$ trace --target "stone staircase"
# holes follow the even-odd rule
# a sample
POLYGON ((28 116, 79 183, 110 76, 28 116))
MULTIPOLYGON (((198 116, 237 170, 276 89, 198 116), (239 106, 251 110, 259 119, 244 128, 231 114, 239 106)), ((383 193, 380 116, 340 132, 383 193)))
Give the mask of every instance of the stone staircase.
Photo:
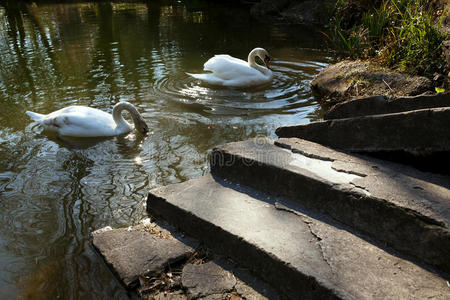
POLYGON ((425 299, 429 298, 444 299, 450 297, 450 290, 444 273, 449 271, 450 243, 448 226, 449 182, 448 177, 422 173, 411 168, 368 158, 349 155, 314 143, 294 138, 276 140, 258 139, 228 144, 215 148, 211 156, 211 174, 197 179, 152 190, 148 197, 147 207, 150 213, 161 217, 198 239, 216 252, 231 258, 251 270, 276 287, 286 296, 293 299, 425 299))

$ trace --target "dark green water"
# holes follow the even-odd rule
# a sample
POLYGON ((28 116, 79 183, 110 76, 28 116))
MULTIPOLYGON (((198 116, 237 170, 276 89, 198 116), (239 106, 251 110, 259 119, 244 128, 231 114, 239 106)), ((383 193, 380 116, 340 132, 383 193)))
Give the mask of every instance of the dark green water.
POLYGON ((324 47, 319 33, 309 28, 289 28, 253 22, 243 8, 204 1, 164 1, 149 4, 80 3, 74 4, 0 4, 0 152, 0 299, 28 298, 33 299, 122 299, 128 296, 90 247, 88 237, 91 231, 108 225, 118 227, 136 223, 145 216, 144 200, 148 189, 197 177, 208 171, 208 152, 214 145, 260 136, 275 138, 274 129, 280 125, 308 122, 321 116, 310 90, 309 81, 332 60, 329 53, 318 50, 324 47), (153 132, 144 138, 137 134, 103 140, 95 139, 65 142, 45 132, 25 115, 26 110, 47 113, 72 104, 86 105, 109 111, 116 102, 125 100, 135 104, 153 132), (266 48, 273 57, 274 82, 269 86, 248 90, 218 89, 202 86, 184 72, 200 72, 205 61, 215 54, 225 53, 245 59, 251 49, 258 46, 266 48))

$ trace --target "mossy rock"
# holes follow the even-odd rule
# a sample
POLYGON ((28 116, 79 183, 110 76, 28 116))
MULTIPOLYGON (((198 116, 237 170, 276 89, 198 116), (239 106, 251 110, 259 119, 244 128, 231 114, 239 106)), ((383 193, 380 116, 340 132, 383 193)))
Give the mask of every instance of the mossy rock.
POLYGON ((318 92, 322 97, 323 103, 335 103, 356 98, 379 95, 385 96, 389 98, 394 98, 404 96, 414 96, 434 91, 433 83, 430 79, 420 76, 414 76, 384 68, 369 63, 369 62, 357 60, 357 61, 345 60, 333 65, 330 65, 321 71, 311 82, 312 88, 318 92))

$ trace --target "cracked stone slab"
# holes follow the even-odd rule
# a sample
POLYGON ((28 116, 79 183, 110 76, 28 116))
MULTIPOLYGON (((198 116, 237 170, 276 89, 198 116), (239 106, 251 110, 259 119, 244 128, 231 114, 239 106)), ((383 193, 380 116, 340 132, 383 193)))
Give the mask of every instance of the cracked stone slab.
MULTIPOLYGON (((161 271, 170 264, 173 264, 186 259, 192 255, 194 251, 193 247, 186 245, 172 236, 170 232, 160 227, 153 223, 148 222, 127 228, 113 229, 109 227, 102 228, 91 233, 91 241, 93 246, 101 255, 107 264, 127 288, 131 289, 138 284, 138 277, 141 275, 151 275, 161 271)), ((195 242, 189 242, 195 247, 195 242)))
POLYGON ((421 172, 416 169, 367 157, 352 155, 311 142, 294 138, 282 138, 275 142, 268 139, 257 139, 223 145, 215 148, 211 156, 211 172, 215 175, 262 191, 276 197, 281 196, 286 197, 308 208, 329 216, 372 238, 420 261, 433 266, 445 272, 450 273, 450 192, 450 177, 421 172))
POLYGON ((288 298, 315 299, 424 299, 430 297, 436 299, 446 299, 450 294, 450 290, 445 279, 408 261, 391 254, 344 229, 330 221, 315 218, 306 211, 283 208, 276 204, 278 198, 209 175, 192 180, 151 190, 148 197, 147 208, 151 213, 159 215, 201 241, 218 253, 230 257, 238 263, 249 268, 274 286, 288 298))
POLYGON ((393 113, 430 108, 445 107, 450 107, 450 94, 439 93, 435 95, 423 95, 411 97, 401 97, 393 99, 389 99, 384 96, 375 96, 364 98, 360 98, 336 104, 335 106, 324 115, 324 119, 328 120, 331 119, 338 119, 347 118, 370 115, 384 114, 393 113))
POLYGON ((412 153, 428 154, 434 152, 445 152, 450 151, 450 107, 434 108, 387 114, 363 116, 351 118, 320 121, 307 124, 280 127, 276 129, 276 134, 281 138, 295 137, 348 151, 363 152, 387 152, 404 151, 412 153))
POLYGON ((188 264, 184 266, 182 273, 182 284, 187 290, 190 298, 197 298, 215 294, 220 296, 225 293, 230 292, 234 289, 237 281, 233 274, 225 270, 212 261, 204 264, 188 264))

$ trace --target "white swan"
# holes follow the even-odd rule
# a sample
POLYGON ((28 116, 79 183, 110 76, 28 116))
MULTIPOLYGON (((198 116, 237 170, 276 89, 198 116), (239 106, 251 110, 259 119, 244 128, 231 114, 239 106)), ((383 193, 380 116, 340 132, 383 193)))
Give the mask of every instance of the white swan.
POLYGON ((130 112, 135 128, 140 132, 144 134, 149 130, 147 125, 135 107, 131 104, 127 102, 119 102, 113 108, 112 114, 97 109, 84 106, 70 106, 45 115, 29 111, 25 112, 32 120, 36 121, 42 125, 44 129, 57 132, 60 136, 79 137, 103 137, 121 135, 129 132, 134 128, 125 120, 122 115, 123 110, 130 112))
POLYGON ((232 87, 246 87, 264 84, 271 82, 273 76, 272 71, 268 69, 270 58, 268 52, 262 48, 255 48, 249 53, 247 62, 243 60, 232 57, 228 55, 216 55, 208 60, 204 65, 204 70, 212 72, 213 73, 197 74, 185 73, 206 83, 213 85, 232 87), (254 61, 257 56, 264 62, 266 66, 259 65, 254 61))

